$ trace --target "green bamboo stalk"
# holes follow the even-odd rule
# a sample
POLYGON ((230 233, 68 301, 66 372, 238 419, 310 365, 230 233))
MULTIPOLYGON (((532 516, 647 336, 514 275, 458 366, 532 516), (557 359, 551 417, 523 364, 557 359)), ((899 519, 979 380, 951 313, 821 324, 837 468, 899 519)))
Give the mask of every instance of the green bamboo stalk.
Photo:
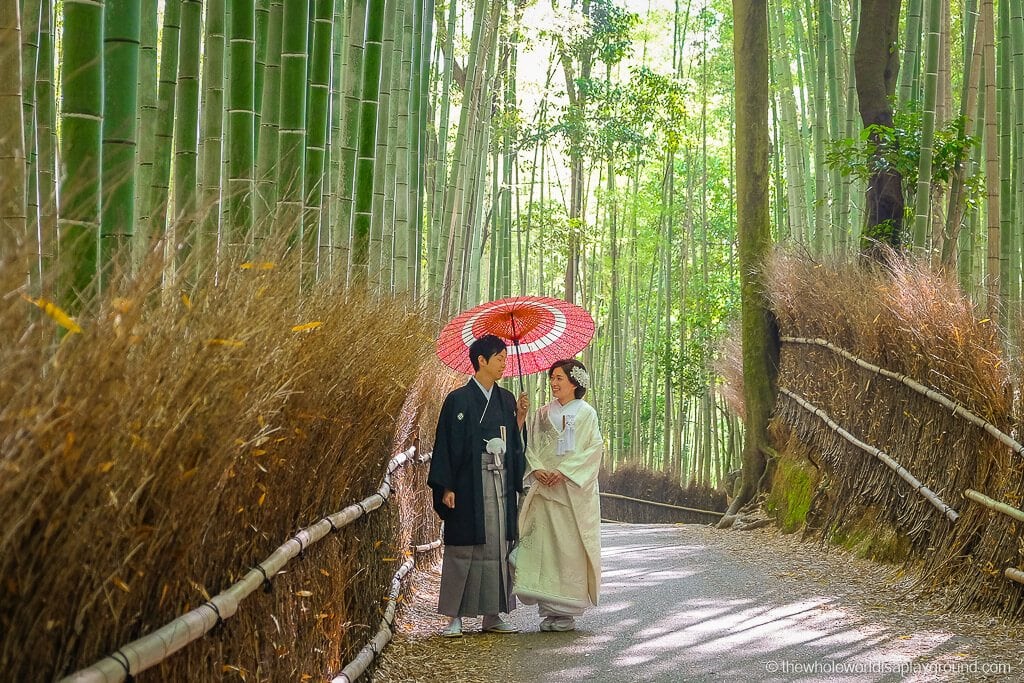
MULTIPOLYGON (((390 291, 390 264, 386 269, 383 262, 391 257, 392 248, 384 249, 385 176, 388 169, 389 148, 393 152, 393 144, 391 134, 391 95, 395 58, 395 42, 393 29, 383 32, 376 130, 375 158, 372 185, 371 218, 370 222, 368 272, 370 285, 376 292, 390 291)), ((394 0, 386 0, 384 14, 394 19, 390 24, 400 30, 404 19, 404 8, 396 9, 394 0)))
POLYGON ((320 247, 319 231, 323 206, 323 192, 326 161, 328 123, 330 100, 330 86, 334 5, 334 0, 314 0, 314 9, 311 54, 309 66, 310 81, 305 125, 307 131, 305 145, 304 215, 302 226, 303 262, 311 265, 312 272, 323 273, 328 272, 319 261, 320 247))
MULTIPOLYGON (((2 186, 0 193, 0 239, 13 238, 15 244, 24 244, 34 242, 33 236, 28 232, 26 184, 26 140, 23 128, 26 114, 23 97, 22 33, 20 10, 18 0, 0 0, 0 47, 0 72, 0 120, 14 130, 0 132, 0 175, 2 186)), ((41 273, 36 273, 33 279, 37 284, 41 278, 41 273)))
POLYGON ((337 189, 341 160, 340 137, 341 139, 342 103, 345 48, 347 44, 347 23, 343 9, 344 3, 336 3, 333 19, 334 32, 332 43, 332 73, 330 91, 330 104, 329 159, 328 170, 323 185, 323 194, 320 230, 322 244, 326 243, 326 253, 321 254, 321 262, 326 256, 331 280, 338 280, 341 260, 338 252, 340 245, 336 244, 334 227, 337 216, 337 189))
MULTIPOLYGON (((840 50, 836 37, 832 0, 821 0, 821 22, 824 28, 825 86, 827 97, 827 125, 830 139, 835 140, 839 138, 839 123, 843 116, 839 98, 840 82, 837 64, 837 55, 840 50)), ((843 182, 839 168, 831 168, 829 172, 828 183, 832 206, 830 226, 831 245, 833 252, 847 243, 847 227, 841 223, 842 208, 839 204, 843 182)), ((823 163, 823 174, 826 167, 823 163)))
MULTIPOLYGON (((965 6, 964 23, 964 48, 963 83, 959 113, 963 120, 963 133, 977 137, 976 124, 977 120, 976 111, 978 100, 978 87, 981 71, 982 54, 978 31, 978 23, 977 0, 969 0, 965 6)), ((952 265, 959 255, 964 253, 968 258, 968 262, 962 270, 961 275, 969 271, 970 252, 967 250, 969 239, 962 235, 962 225, 965 207, 963 187, 968 170, 973 164, 973 160, 969 158, 964 161, 956 164, 950 190, 945 232, 946 236, 942 249, 941 262, 947 266, 952 265)), ((961 278, 961 283, 967 290, 969 282, 961 278)))
POLYGON ((1012 225, 1018 226, 1016 237, 1017 282, 1020 283, 1021 251, 1024 247, 1024 238, 1019 227, 1024 215, 1024 158, 1024 9, 1020 3, 1011 3, 1011 18, 1010 16, 1013 52, 1012 61, 1014 89, 1013 87, 1014 134, 1013 147, 1015 151, 1015 161, 1011 169, 1012 175, 1009 188, 1004 188, 1014 196, 1012 225))
POLYGON ((353 0, 347 10, 349 15, 343 86, 344 100, 341 115, 340 162, 338 178, 337 202, 337 212, 332 243, 340 248, 340 272, 344 273, 346 281, 350 279, 353 260, 352 250, 353 246, 352 223, 356 157, 359 138, 359 121, 364 53, 364 38, 368 5, 366 0, 353 0))
POLYGON ((202 14, 203 8, 201 0, 183 0, 179 46, 179 68, 176 95, 174 134, 174 198, 172 219, 177 267, 181 267, 190 254, 196 240, 195 232, 198 183, 198 156, 199 88, 202 14))
POLYGON ((201 266, 214 261, 220 232, 224 118, 224 107, 226 32, 225 0, 208 0, 206 7, 206 23, 203 65, 202 138, 200 157, 201 170, 201 196, 200 213, 204 218, 197 234, 195 248, 199 253, 198 261, 201 266))
POLYGON ((935 125, 939 51, 939 34, 941 15, 940 4, 943 0, 930 0, 928 12, 928 29, 924 70, 924 101, 922 121, 922 136, 919 163, 913 234, 913 245, 921 250, 927 248, 928 227, 930 219, 932 162, 935 125))
POLYGON ((483 100, 483 70, 479 66, 481 57, 485 65, 489 63, 491 27, 496 27, 500 3, 477 0, 474 7, 474 23, 466 72, 467 76, 451 169, 448 174, 443 217, 445 224, 439 239, 438 258, 444 258, 444 276, 440 281, 440 312, 443 319, 460 303, 464 252, 467 248, 465 232, 473 225, 466 219, 465 209, 471 202, 472 192, 466 190, 467 176, 478 165, 471 162, 477 137, 476 130, 482 117, 478 111, 483 100))
POLYGON ((157 47, 159 29, 158 0, 142 0, 141 11, 139 77, 137 83, 138 98, 137 137, 138 144, 137 159, 135 209, 136 223, 133 240, 132 259, 134 268, 138 267, 148 248, 148 227, 150 219, 150 191, 156 148, 156 125, 158 114, 158 80, 157 47))
POLYGON ((277 234, 301 236, 303 225, 302 207, 305 140, 307 64, 309 6, 304 2, 285 3, 283 17, 280 99, 280 114, 278 179, 279 197, 275 222, 277 234))
POLYGON ((410 11, 405 12, 402 27, 402 44, 398 81, 396 128, 394 136, 395 144, 395 192, 393 233, 394 237, 393 273, 395 291, 400 293, 410 291, 412 283, 410 268, 411 254, 416 253, 409 218, 413 200, 411 193, 410 170, 417 168, 410 164, 411 139, 413 135, 411 128, 411 96, 413 88, 419 86, 412 83, 414 56, 418 50, 417 24, 423 20, 418 14, 422 11, 422 2, 416 1, 410 11))
POLYGON ((260 121, 256 177, 255 226, 254 243, 258 249, 269 233, 275 216, 279 189, 277 182, 280 141, 281 81, 281 66, 283 23, 283 4, 278 0, 271 4, 267 31, 268 41, 260 121))
POLYGON ((52 29, 54 22, 52 0, 42 0, 39 28, 39 53, 36 92, 37 147, 38 191, 40 208, 39 231, 40 250, 36 270, 42 274, 48 273, 56 256, 57 226, 56 151, 57 147, 56 130, 56 110, 54 92, 55 52, 53 48, 52 29))
MULTIPOLYGON (((408 106, 402 99, 408 88, 403 88, 403 64, 406 51, 406 25, 410 21, 406 18, 412 14, 412 8, 406 8, 404 3, 398 3, 394 13, 395 19, 391 27, 391 66, 386 140, 384 178, 382 198, 383 204, 381 215, 382 245, 380 260, 380 278, 386 291, 396 292, 396 206, 398 202, 398 158, 400 153, 407 155, 407 139, 404 144, 399 135, 399 113, 408 106)), ((405 73, 405 85, 408 85, 408 73, 405 73)))
POLYGON ((125 251, 130 245, 134 227, 137 116, 141 18, 139 1, 135 0, 106 0, 104 19, 104 117, 103 121, 102 180, 103 192, 100 245, 101 253, 101 268, 106 268, 126 255, 125 251))
POLYGON ((416 0, 417 6, 422 5, 417 31, 420 38, 419 48, 413 58, 413 75, 415 85, 415 74, 419 73, 419 88, 412 87, 410 110, 418 115, 418 124, 410 127, 412 134, 410 152, 413 156, 410 167, 416 170, 416 178, 412 185, 412 197, 411 201, 414 213, 410 226, 410 240, 415 246, 416 252, 410 260, 410 277, 414 296, 418 296, 421 282, 421 260, 419 256, 420 247, 423 243, 424 221, 424 194, 427 187, 426 178, 427 158, 427 125, 430 109, 429 102, 431 63, 430 59, 432 39, 433 20, 435 4, 434 0, 416 0))
MULTIPOLYGON (((844 138, 853 138, 858 122, 858 112, 854 56, 856 51, 852 48, 856 43, 859 30, 860 8, 860 0, 851 0, 850 13, 850 47, 847 66, 848 74, 845 113, 844 138)), ((863 196, 864 192, 852 175, 842 179, 840 205, 841 223, 844 227, 844 233, 849 239, 846 252, 860 243, 860 234, 861 212, 852 206, 851 196, 863 196)))
POLYGON ((903 54, 903 60, 899 75, 898 96, 898 109, 905 109, 909 102, 917 100, 915 86, 919 75, 922 22, 923 0, 909 0, 906 18, 903 54))
MULTIPOLYGON (((242 255, 252 238, 254 216, 254 197, 255 103, 254 99, 255 59, 255 0, 230 0, 230 69, 228 83, 228 176, 226 198, 227 210, 226 241, 229 261, 242 255)), ((298 2, 303 8, 306 2, 298 2)))
POLYGON ((147 249, 157 242, 164 239, 165 232, 173 133, 174 105, 176 96, 179 50, 180 23, 182 0, 169 0, 165 3, 161 41, 156 121, 154 134, 155 146, 153 153, 148 204, 143 209, 146 213, 140 213, 140 237, 146 244, 147 249))
POLYGON ((770 33, 775 40, 774 51, 774 71, 778 79, 778 89, 784 146, 788 199, 787 208, 793 239, 799 243, 810 239, 806 200, 805 199, 806 167, 804 148, 799 130, 793 84, 785 25, 780 3, 772 3, 775 10, 775 30, 770 33))
MULTIPOLYGON (((815 99, 808 90, 814 86, 817 70, 816 55, 813 44, 810 38, 812 15, 810 0, 804 0, 803 4, 796 2, 791 4, 792 18, 794 29, 794 46, 797 76, 795 82, 798 86, 800 123, 799 128, 804 139, 803 148, 808 150, 808 155, 806 168, 808 174, 812 171, 813 137, 813 129, 818 116, 815 99)), ((812 244, 815 238, 811 231, 814 227, 810 220, 812 210, 815 204, 815 187, 808 175, 808 181, 804 184, 805 194, 804 202, 808 208, 808 225, 807 244, 812 244)))
MULTIPOLYGON (((825 253, 826 235, 832 233, 828 224, 827 187, 827 172, 825 164, 825 150, 824 146, 827 122, 826 85, 826 54, 829 50, 826 40, 825 27, 832 22, 825 20, 824 14, 818 13, 816 24, 817 50, 815 54, 814 87, 813 152, 814 187, 814 228, 813 249, 814 255, 821 256, 825 253)), ((821 0, 819 7, 823 7, 828 0, 821 0)), ((809 22, 811 16, 808 12, 809 22)))
MULTIPOLYGON (((447 195, 449 170, 447 163, 448 134, 451 109, 451 101, 450 96, 454 70, 454 44, 453 37, 456 19, 456 0, 449 0, 449 9, 446 28, 446 39, 443 43, 444 70, 439 108, 440 120, 438 131, 438 151, 436 155, 436 183, 432 200, 434 208, 432 212, 427 243, 428 263, 428 275, 427 290, 430 296, 440 299, 440 282, 444 268, 444 257, 441 246, 447 242, 442 218, 446 215, 444 208, 447 204, 447 195)), ((415 93, 414 103, 409 106, 415 112, 415 93)), ((475 58, 471 51, 470 59, 475 58)))
POLYGON ((1001 225, 1000 221, 998 139, 996 108, 996 74, 994 13, 993 0, 982 0, 981 11, 983 62, 985 88, 984 107, 984 128, 986 195, 986 220, 987 248, 985 278, 986 308, 990 318, 999 319, 1001 306, 1000 247, 1001 239, 1000 235, 1001 225))
POLYGON ((254 159, 258 159, 262 113, 263 91, 265 86, 266 66, 270 46, 269 33, 271 0, 256 0, 255 9, 255 45, 254 102, 255 107, 254 124, 254 159))
MULTIPOLYGON (((84 301, 97 269, 101 207, 101 153, 103 101, 103 5, 83 0, 63 0, 63 40, 61 52, 61 159, 60 204, 58 224, 62 297, 71 308, 78 308, 84 301)), ((16 119, 21 121, 19 101, 16 119)))
POLYGON ((36 95, 35 90, 39 66, 40 16, 42 5, 41 0, 21 0, 21 80, 23 118, 22 131, 24 136, 26 209, 27 233, 36 237, 34 241, 38 241, 39 227, 39 202, 37 156, 38 137, 36 111, 36 95))
POLYGON ((1012 134, 1013 126, 1012 95, 1013 85, 1011 59, 1010 53, 1012 49, 1009 2, 998 3, 996 63, 997 108, 1000 238, 999 242, 1000 274, 1000 291, 1005 304, 1001 310, 1001 321, 1006 322, 1011 312, 1016 310, 1019 299, 1019 261, 1015 257, 1016 232, 1014 228, 1013 208, 1015 192, 1012 186, 1012 168, 1014 157, 1012 150, 1012 134))
POLYGON ((368 0, 365 18, 364 53, 358 126, 359 132, 355 167, 352 221, 352 282, 369 285, 369 241, 372 216, 373 188, 377 131, 377 119, 381 82, 383 27, 385 15, 385 0, 368 0))

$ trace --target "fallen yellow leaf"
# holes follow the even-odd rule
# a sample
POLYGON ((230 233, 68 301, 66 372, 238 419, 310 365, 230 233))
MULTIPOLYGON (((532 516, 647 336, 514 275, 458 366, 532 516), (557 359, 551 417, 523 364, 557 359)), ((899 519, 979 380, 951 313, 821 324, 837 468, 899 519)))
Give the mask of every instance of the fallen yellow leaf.
POLYGON ((190 298, 187 293, 181 292, 181 298, 182 302, 186 309, 191 310, 192 308, 192 303, 190 298))
POLYGON ((310 331, 318 328, 323 325, 321 321, 313 321, 307 323, 294 326, 290 329, 294 332, 310 331))
POLYGON ((22 294, 22 298, 35 305, 42 310, 59 325, 72 333, 81 333, 82 329, 66 312, 54 303, 44 298, 34 299, 22 294))
POLYGON ((129 585, 119 578, 114 576, 111 580, 113 584, 126 593, 130 593, 130 589, 129 585))
POLYGON ((101 463, 98 468, 101 473, 105 473, 110 471, 115 463, 112 461, 106 461, 108 462, 101 463))
POLYGON ((245 262, 240 265, 240 268, 244 270, 272 270, 276 265, 272 262, 245 262))
POLYGON ((295 591, 294 595, 301 597, 310 597, 314 594, 310 591, 306 590, 298 590, 300 591, 295 591))
POLYGON ((264 504, 266 497, 267 494, 265 492, 260 495, 260 496, 258 500, 258 505, 261 506, 264 504))

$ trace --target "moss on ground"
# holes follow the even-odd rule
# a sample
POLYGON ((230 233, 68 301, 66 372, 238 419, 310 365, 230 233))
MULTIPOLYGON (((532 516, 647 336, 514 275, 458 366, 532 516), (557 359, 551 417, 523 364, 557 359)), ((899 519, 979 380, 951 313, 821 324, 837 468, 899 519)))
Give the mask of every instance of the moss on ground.
POLYGON ((834 528, 829 535, 830 542, 848 549, 860 557, 878 562, 897 563, 906 560, 910 551, 910 540, 880 516, 877 509, 869 508, 855 520, 834 528))

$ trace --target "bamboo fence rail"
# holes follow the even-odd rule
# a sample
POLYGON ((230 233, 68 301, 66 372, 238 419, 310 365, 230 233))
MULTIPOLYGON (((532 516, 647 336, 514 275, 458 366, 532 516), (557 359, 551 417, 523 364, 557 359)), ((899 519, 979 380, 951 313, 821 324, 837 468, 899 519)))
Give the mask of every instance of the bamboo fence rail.
MULTIPOLYGON (((943 394, 905 375, 877 366, 822 338, 807 338, 783 336, 779 340, 786 343, 821 346, 871 372, 894 380, 949 409, 956 415, 981 428, 1017 454, 1024 455, 1024 446, 997 427, 943 394)), ((963 492, 965 497, 978 504, 1024 522, 1024 511, 992 498, 972 489, 968 489, 963 492)), ((822 417, 835 430, 849 440, 847 434, 820 411, 787 390, 779 388, 781 392, 792 398, 805 408, 822 417)), ((919 491, 950 518, 954 522, 959 515, 936 497, 925 487, 920 486, 919 491)), ((1010 566, 1004 570, 1004 576, 1008 579, 1024 584, 1024 571, 1010 566)), ((857 446, 869 452, 875 451, 884 456, 882 452, 858 441, 857 446)), ((901 473, 902 477, 914 486, 913 482, 901 473)))
POLYGON ((1014 518, 1024 523, 1024 512, 1007 504, 995 500, 981 493, 968 488, 964 493, 965 497, 992 510, 997 511, 1014 518))
POLYGON ((826 413, 787 389, 779 386, 779 392, 790 398, 806 410, 819 417, 834 431, 854 446, 872 455, 894 471, 953 523, 959 518, 959 513, 941 500, 936 494, 918 480, 907 470, 884 452, 858 439, 834 422, 826 413))
POLYGON ((783 336, 779 340, 786 343, 816 345, 821 346, 867 370, 899 382, 918 393, 950 409, 954 413, 981 428, 1015 452, 1024 456, 1024 446, 991 423, 978 416, 946 396, 928 387, 905 375, 888 370, 864 360, 824 339, 818 338, 804 338, 783 336))
POLYGON ((264 560, 251 569, 243 578, 205 603, 175 619, 157 630, 123 646, 91 666, 63 678, 61 683, 120 683, 155 665, 204 635, 219 623, 234 615, 240 602, 262 586, 269 586, 271 580, 290 560, 321 539, 380 507, 390 497, 392 490, 391 475, 399 468, 413 461, 424 462, 429 459, 429 454, 417 460, 415 445, 391 459, 379 489, 366 498, 339 511, 324 517, 317 522, 298 531, 264 560))
POLYGON ((377 632, 350 663, 345 666, 339 674, 332 679, 331 683, 351 683, 359 678, 392 638, 398 597, 401 587, 401 581, 413 568, 415 564, 414 556, 410 556, 394 574, 386 608, 377 632))
POLYGON ((725 513, 723 512, 713 511, 669 504, 665 503, 634 498, 618 494, 600 492, 599 496, 628 501, 659 507, 705 514, 722 517, 725 513))

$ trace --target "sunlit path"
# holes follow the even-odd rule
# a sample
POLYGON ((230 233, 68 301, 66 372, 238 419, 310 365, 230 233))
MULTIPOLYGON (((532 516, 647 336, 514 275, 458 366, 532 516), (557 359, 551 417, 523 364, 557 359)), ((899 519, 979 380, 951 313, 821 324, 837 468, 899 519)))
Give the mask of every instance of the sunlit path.
POLYGON ((870 575, 856 576, 859 566, 837 566, 836 581, 846 583, 842 591, 829 584, 827 564, 839 565, 849 560, 837 552, 824 558, 825 567, 784 566, 776 557, 756 558, 756 547, 768 540, 755 533, 725 533, 698 526, 605 524, 602 530, 604 571, 601 606, 584 616, 576 633, 540 633, 532 608, 521 608, 513 616, 526 633, 503 640, 516 650, 513 679, 527 681, 788 681, 1007 680, 1007 675, 983 674, 984 666, 1002 664, 1012 666, 1011 676, 1023 670, 1020 661, 985 652, 979 635, 947 630, 927 622, 935 617, 919 605, 906 606, 904 615, 891 603, 885 608, 896 613, 883 615, 850 596, 851 588, 867 600, 888 589, 870 575))

